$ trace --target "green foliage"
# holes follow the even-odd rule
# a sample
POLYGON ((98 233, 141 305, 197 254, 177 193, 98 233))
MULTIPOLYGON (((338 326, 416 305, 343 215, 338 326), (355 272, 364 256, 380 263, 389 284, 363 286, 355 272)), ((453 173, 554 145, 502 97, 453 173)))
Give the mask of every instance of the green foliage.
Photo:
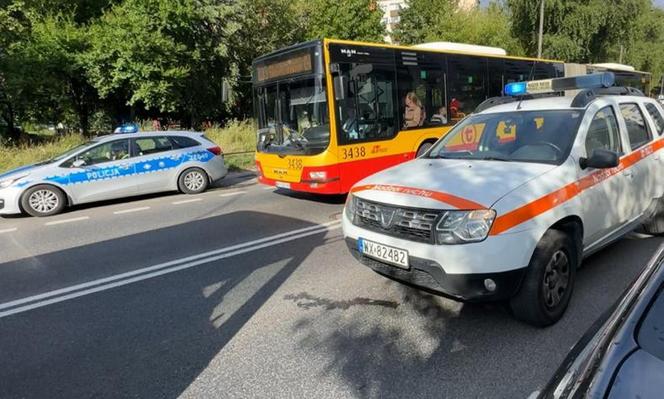
POLYGON ((432 37, 436 40, 447 40, 444 35, 448 30, 450 25, 454 24, 455 13, 457 8, 457 0, 408 0, 408 7, 400 12, 400 21, 394 33, 393 37, 395 41, 404 44, 415 44, 427 42, 432 37))
MULTIPOLYGON (((649 9, 650 0, 616 0, 609 2, 602 0, 546 0, 544 14, 543 57, 561 59, 571 62, 591 63, 607 61, 609 49, 613 44, 628 43, 638 31, 636 22, 639 16, 649 9)), ((519 40, 529 55, 536 55, 539 20, 539 1, 525 0, 506 0, 512 15, 512 32, 519 40)))
POLYGON ((44 143, 28 145, 29 144, 7 146, 0 144, 0 151, 3 155, 0 159, 0 173, 11 169, 45 160, 50 159, 76 146, 85 142, 85 136, 78 134, 74 134, 54 137, 44 143))
MULTIPOLYGON (((661 87, 662 77, 664 74, 664 10, 653 7, 650 11, 644 13, 639 17, 637 25, 637 30, 632 41, 627 47, 625 56, 625 60, 628 64, 636 66, 639 70, 650 71, 652 74, 652 90, 661 87)), ((612 59, 617 59, 616 53, 620 51, 614 46, 611 53, 612 59)), ((659 90, 653 93, 654 94, 659 94, 659 90)))
POLYGON ((297 4, 301 12, 300 17, 306 32, 306 39, 336 38, 340 39, 366 41, 382 42, 385 32, 385 27, 381 24, 382 12, 373 1, 365 0, 300 0, 297 4))

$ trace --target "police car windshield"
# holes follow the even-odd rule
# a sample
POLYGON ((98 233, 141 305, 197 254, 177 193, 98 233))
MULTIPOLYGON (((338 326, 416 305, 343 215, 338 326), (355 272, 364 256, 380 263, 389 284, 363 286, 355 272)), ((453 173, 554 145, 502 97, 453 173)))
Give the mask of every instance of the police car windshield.
POLYGON ((86 147, 91 146, 89 145, 94 144, 98 141, 93 140, 79 145, 53 158, 43 162, 44 164, 59 161, 65 159, 86 147))
POLYGON ((442 139, 434 145, 427 157, 432 158, 470 159, 479 160, 560 164, 567 158, 583 115, 583 110, 564 110, 534 111, 516 111, 512 112, 479 114, 468 117, 456 126, 442 139))

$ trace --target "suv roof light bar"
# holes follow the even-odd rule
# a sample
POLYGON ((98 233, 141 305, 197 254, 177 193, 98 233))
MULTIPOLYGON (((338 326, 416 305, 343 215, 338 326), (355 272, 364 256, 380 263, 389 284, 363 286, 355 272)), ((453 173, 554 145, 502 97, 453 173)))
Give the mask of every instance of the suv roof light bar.
POLYGON ((611 87, 615 82, 615 75, 611 72, 601 72, 592 74, 569 77, 540 80, 509 83, 505 86, 504 91, 505 95, 510 96, 521 96, 529 94, 540 94, 565 91, 566 90, 605 88, 611 87))

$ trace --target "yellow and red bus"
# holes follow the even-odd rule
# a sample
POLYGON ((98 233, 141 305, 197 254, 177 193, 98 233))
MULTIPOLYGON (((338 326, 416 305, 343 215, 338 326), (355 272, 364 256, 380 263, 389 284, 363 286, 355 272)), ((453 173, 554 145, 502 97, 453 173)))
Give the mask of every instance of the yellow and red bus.
MULTIPOLYGON (((258 58, 253 62, 254 105, 258 128, 256 163, 261 183, 298 191, 326 194, 346 194, 352 185, 364 177, 422 154, 454 124, 472 111, 487 98, 500 95, 506 83, 517 81, 564 76, 563 62, 507 56, 496 49, 470 46, 455 50, 444 50, 324 39, 295 45, 258 58)), ((473 131, 460 136, 459 146, 474 145, 473 131)))

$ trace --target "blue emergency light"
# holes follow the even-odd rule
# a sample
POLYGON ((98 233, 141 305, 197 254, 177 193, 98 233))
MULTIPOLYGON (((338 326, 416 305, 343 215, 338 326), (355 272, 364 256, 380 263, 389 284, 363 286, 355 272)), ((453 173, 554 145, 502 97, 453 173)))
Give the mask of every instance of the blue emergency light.
POLYGON ((593 89, 598 88, 607 88, 613 86, 615 79, 615 75, 611 72, 593 73, 592 74, 561 78, 509 83, 505 86, 504 91, 505 95, 510 96, 520 96, 528 94, 539 94, 557 92, 568 90, 593 89))
POLYGON ((115 129, 114 133, 123 133, 125 134, 136 133, 139 131, 139 127, 137 124, 133 123, 126 123, 121 125, 115 129))

